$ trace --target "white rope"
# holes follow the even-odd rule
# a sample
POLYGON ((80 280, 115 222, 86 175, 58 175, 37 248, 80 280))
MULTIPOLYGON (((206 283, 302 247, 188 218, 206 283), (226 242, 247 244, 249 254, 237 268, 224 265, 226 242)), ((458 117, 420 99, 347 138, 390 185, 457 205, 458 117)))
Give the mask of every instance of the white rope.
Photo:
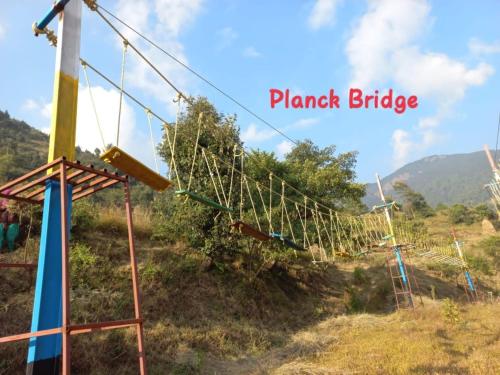
POLYGON ((90 98, 91 103, 93 110, 96 122, 100 136, 103 146, 103 151, 105 151, 106 147, 106 143, 105 143, 103 134, 96 108, 94 99, 92 93, 90 84, 86 68, 87 64, 82 62, 82 66, 90 98))
POLYGON ((122 67, 121 65, 121 80, 120 87, 119 106, 118 115, 117 126, 116 145, 118 148, 119 144, 120 130, 121 122, 122 102, 123 102, 124 80, 125 72, 126 54, 127 50, 128 42, 125 38, 123 42, 122 67))
POLYGON ((145 111, 147 116, 150 134, 150 138, 153 151, 154 158, 156 170, 156 171, 159 175, 159 166, 158 162, 157 157, 156 147, 153 134, 151 120, 151 112, 149 109, 145 111))

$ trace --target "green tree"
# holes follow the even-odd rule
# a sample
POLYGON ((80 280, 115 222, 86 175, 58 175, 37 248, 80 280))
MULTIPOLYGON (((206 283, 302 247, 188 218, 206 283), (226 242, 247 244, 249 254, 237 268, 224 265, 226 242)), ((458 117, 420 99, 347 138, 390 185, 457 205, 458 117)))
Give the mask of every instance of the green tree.
POLYGON ((354 182, 356 176, 354 169, 356 162, 357 152, 347 152, 335 156, 336 147, 332 145, 321 149, 310 140, 306 140, 298 143, 286 156, 285 164, 295 186, 300 186, 302 191, 329 206, 334 206, 338 208, 359 206, 362 198, 365 193, 365 185, 354 182))
POLYGON ((406 212, 412 212, 422 217, 428 217, 434 215, 432 208, 428 204, 422 194, 418 193, 411 189, 408 185, 400 181, 396 181, 393 185, 395 191, 402 197, 403 201, 403 210, 406 212))
MULTIPOLYGON (((221 114, 204 98, 197 98, 178 119, 175 149, 175 165, 173 177, 177 189, 186 189, 217 202, 217 193, 207 165, 207 160, 217 184, 220 175, 222 185, 227 188, 231 174, 234 154, 234 144, 242 146, 235 117, 221 114), (200 129, 199 146, 194 142, 200 129), (218 175, 214 168, 217 163, 218 175)), ((154 213, 156 217, 154 231, 156 237, 170 241, 183 240, 215 259, 239 250, 238 244, 230 234, 229 218, 216 209, 184 198, 175 198, 168 192, 157 197, 154 206, 154 213)), ((159 154, 168 163, 172 157, 169 139, 173 142, 174 128, 173 124, 166 124, 163 141, 159 147, 159 154)), ((237 207, 237 202, 233 199, 228 206, 237 207)), ((235 179, 236 185, 240 179, 235 179)), ((240 189, 237 184, 234 189, 240 189)))
POLYGON ((474 221, 474 216, 471 210, 467 207, 461 204, 456 204, 451 206, 448 212, 451 224, 464 224, 471 225, 474 221))
POLYGON ((488 205, 484 204, 479 204, 481 205, 477 205, 474 209, 474 213, 476 216, 478 220, 487 219, 492 220, 496 219, 496 214, 488 205))

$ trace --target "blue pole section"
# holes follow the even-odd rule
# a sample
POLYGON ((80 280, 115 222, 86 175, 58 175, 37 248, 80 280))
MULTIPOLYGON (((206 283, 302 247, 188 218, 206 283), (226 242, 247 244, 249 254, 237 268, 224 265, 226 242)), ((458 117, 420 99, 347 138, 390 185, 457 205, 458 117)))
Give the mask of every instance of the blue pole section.
POLYGON ((56 16, 59 13, 63 10, 65 6, 70 0, 61 0, 54 4, 53 6, 41 20, 35 24, 38 29, 43 30, 56 16))
MULTIPOLYGON (((35 290, 32 320, 31 332, 61 327, 62 323, 62 250, 61 227, 61 196, 59 181, 48 181, 45 194, 38 266, 35 290)), ((62 341, 61 333, 47 336, 31 338, 29 344, 26 375, 55 374, 59 373, 62 341)), ((68 185, 68 218, 71 213, 71 205, 72 187, 68 185)))
POLYGON ((399 268, 400 274, 402 278, 404 285, 407 285, 407 278, 405 272, 404 266, 399 247, 396 247, 395 246, 394 251, 399 268))
POLYGON ((473 281, 471 276, 468 270, 465 271, 465 276, 467 280, 467 282, 471 291, 475 291, 475 289, 473 281))

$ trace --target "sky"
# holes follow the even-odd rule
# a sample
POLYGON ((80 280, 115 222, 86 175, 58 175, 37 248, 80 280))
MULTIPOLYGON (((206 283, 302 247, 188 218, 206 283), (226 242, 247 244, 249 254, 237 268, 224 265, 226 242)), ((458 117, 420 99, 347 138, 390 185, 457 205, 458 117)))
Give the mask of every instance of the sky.
MULTIPOLYGON (((464 0, 170 0, 100 0, 100 4, 132 25, 294 140, 310 139, 320 147, 336 144, 337 152, 358 151, 357 181, 373 182, 375 171, 385 176, 405 164, 429 155, 479 151, 485 142, 494 148, 500 109, 500 2, 496 0, 469 1, 464 0), (399 114, 389 109, 349 109, 347 101, 349 88, 359 88, 371 96, 377 89, 382 95, 392 89, 396 95, 418 96, 418 107, 399 114), (292 95, 325 95, 333 88, 340 97, 340 109, 286 109, 280 105, 271 109, 269 91, 273 89, 289 89, 292 95)), ((31 31, 32 22, 44 16, 52 1, 19 0, 3 4, 0 16, 0 108, 47 133, 49 128, 55 57, 55 51, 42 36, 35 38, 31 31)), ((272 151, 281 159, 292 148, 290 141, 250 115, 185 69, 129 32, 124 34, 185 94, 206 96, 223 113, 236 114, 246 148, 272 151)), ((100 17, 83 6, 81 56, 116 82, 120 80, 122 43, 100 17)), ((174 91, 129 49, 126 55, 124 87, 167 121, 175 121, 176 108, 174 91)), ((120 146, 150 166, 155 165, 146 113, 128 99, 123 102, 120 146)), ((90 71, 89 81, 105 143, 116 143, 119 92, 90 71)), ((83 149, 103 148, 84 75, 80 73, 77 142, 83 149)), ((161 123, 155 119, 152 123, 153 142, 161 140, 161 123)), ((57 30, 56 20, 49 26, 57 30)))

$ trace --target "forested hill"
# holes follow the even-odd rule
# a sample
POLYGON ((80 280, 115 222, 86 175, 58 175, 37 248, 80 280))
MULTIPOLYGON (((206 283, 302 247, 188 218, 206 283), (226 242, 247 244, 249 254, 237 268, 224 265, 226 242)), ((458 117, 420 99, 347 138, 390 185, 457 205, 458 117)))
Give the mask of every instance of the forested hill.
MULTIPOLYGON (((29 171, 46 163, 49 140, 48 135, 30 126, 24 122, 11 118, 9 114, 0 110, 0 183, 17 177, 29 171)), ((94 164, 99 163, 99 159, 93 154, 89 152, 83 152, 77 148, 77 157, 82 163, 89 164, 94 164)))
MULTIPOLYGON (((397 181, 403 181, 416 191, 422 194, 429 203, 434 206, 440 203, 448 205, 457 203, 466 204, 476 204, 483 203, 489 199, 488 194, 484 187, 492 178, 492 174, 484 152, 479 151, 466 154, 440 155, 430 156, 408 164, 382 179, 384 189, 387 194, 395 196, 392 184, 397 181)), ((369 207, 380 203, 376 183, 367 184, 366 194, 364 201, 369 207)))

